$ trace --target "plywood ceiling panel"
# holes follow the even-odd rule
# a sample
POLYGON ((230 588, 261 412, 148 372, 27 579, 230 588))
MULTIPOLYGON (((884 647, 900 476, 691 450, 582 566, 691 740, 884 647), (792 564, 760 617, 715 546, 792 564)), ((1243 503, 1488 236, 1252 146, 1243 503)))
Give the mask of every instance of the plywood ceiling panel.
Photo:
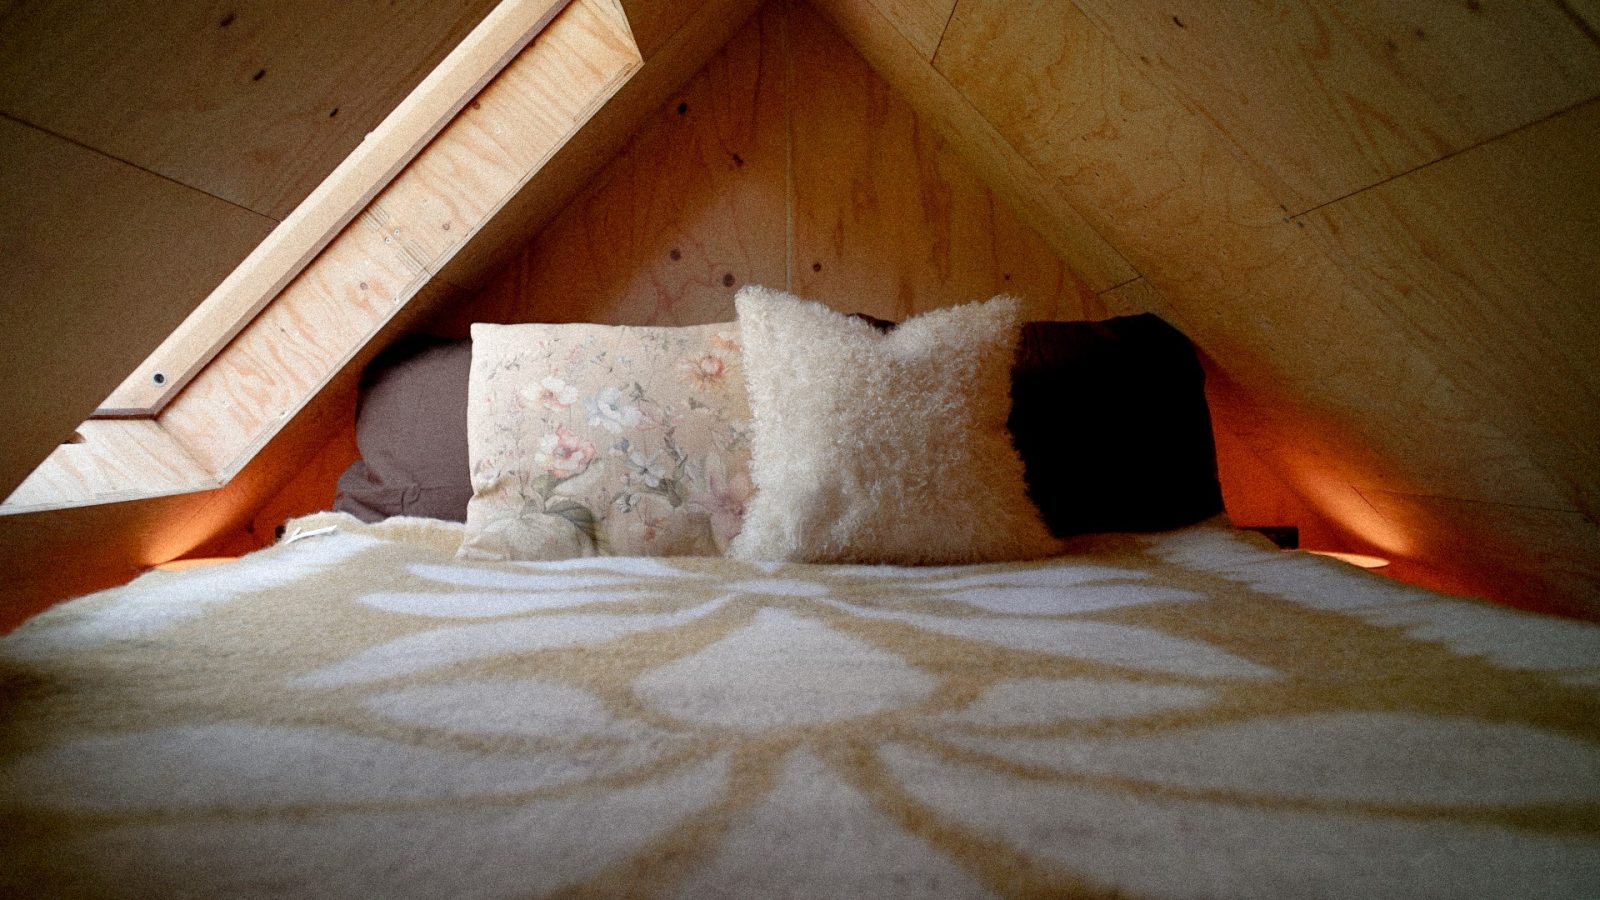
POLYGON ((1595 139, 1600 133, 1600 100, 1320 209, 1307 220, 1379 301, 1387 317, 1417 336, 1453 381, 1471 393, 1477 406, 1572 492, 1568 502, 1600 516, 1600 281, 1600 167, 1596 166, 1595 139))
POLYGON ((1398 4, 1389 0, 1283 0, 1266 4, 1223 0, 1076 0, 1107 36, 1146 67, 1168 91, 1190 103, 1252 160, 1275 196, 1293 214, 1326 203, 1600 95, 1600 49, 1553 3, 1510 0, 1398 4))
POLYGON ((1184 329, 1244 386, 1315 411, 1308 440, 1341 449, 1331 457, 1346 460, 1353 480, 1419 492, 1515 502, 1557 502, 1554 487, 1536 471, 1518 470, 1497 481, 1482 478, 1486 462, 1519 456, 1518 448, 1480 417, 1433 361, 1386 321, 1308 234, 1284 215, 1208 125, 1165 96, 1083 16, 1068 3, 991 3, 959 4, 935 64, 1019 150, 1112 239, 1168 301, 1184 329), (1417 404, 1429 404, 1426 426, 1417 419, 1417 404), (1441 458, 1440 443, 1448 444, 1454 459, 1441 458))
POLYGON ((197 0, 131 0, 117 4, 48 0, 10 5, 0 16, 0 111, 277 220, 287 215, 494 5, 494 0, 450 2, 367 0, 309 5, 291 0, 273 0, 236 5, 197 0))
POLYGON ((0 392, 0 420, 8 423, 0 451, 0 495, 7 495, 97 404, 273 226, 270 220, 15 121, 0 117, 0 290, 0 371, 6 388, 0 392))
POLYGON ((1600 620, 1600 596, 1594 591, 1600 577, 1600 528, 1580 513, 1363 490, 1361 495, 1384 517, 1414 537, 1416 558, 1433 561, 1461 582, 1447 587, 1537 610, 1600 620), (1437 523, 1454 522, 1456 527, 1443 529, 1437 523), (1498 586, 1491 594, 1480 585, 1498 586))

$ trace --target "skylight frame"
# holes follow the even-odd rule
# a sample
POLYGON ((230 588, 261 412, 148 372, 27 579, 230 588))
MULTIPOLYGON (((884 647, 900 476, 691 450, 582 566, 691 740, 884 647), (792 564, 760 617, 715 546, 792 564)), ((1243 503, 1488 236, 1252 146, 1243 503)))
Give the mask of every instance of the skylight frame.
MULTIPOLYGON (((617 0, 503 0, 501 7, 520 7, 521 22, 541 25, 499 73, 458 83, 464 92, 445 106, 455 110, 403 167, 347 215, 342 226, 257 311, 238 324, 227 341, 150 415, 92 419, 78 428, 83 441, 59 446, 0 506, 0 516, 204 491, 227 485, 411 300, 424 293, 441 270, 645 64, 617 0)), ((504 30, 499 7, 479 26, 504 30)), ((436 83, 431 74, 417 90, 436 83)))

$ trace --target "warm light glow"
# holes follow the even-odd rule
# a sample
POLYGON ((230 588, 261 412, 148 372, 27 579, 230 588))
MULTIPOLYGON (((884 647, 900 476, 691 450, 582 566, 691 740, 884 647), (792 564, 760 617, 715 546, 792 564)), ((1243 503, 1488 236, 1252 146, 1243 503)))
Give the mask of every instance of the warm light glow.
POLYGON ((1305 552, 1334 559, 1366 569, 1374 569, 1386 567, 1390 564, 1389 560, 1381 557, 1363 554, 1334 551, 1306 550, 1305 552))
POLYGON ((238 557, 200 557, 196 558, 178 559, 154 565, 154 569, 166 572, 177 572, 229 563, 234 561, 238 557))

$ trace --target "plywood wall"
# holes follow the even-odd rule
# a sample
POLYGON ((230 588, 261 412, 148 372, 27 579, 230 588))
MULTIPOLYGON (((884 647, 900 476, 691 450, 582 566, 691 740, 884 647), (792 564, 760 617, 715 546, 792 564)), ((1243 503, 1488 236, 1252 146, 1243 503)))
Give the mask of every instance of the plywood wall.
MULTIPOLYGON (((435 278, 394 324, 373 341, 223 489, 173 497, 0 517, 0 567, 8 573, 0 593, 0 633, 30 612, 74 595, 124 582, 145 567, 184 554, 242 552, 266 544, 285 517, 328 506, 335 476, 355 454, 350 430, 356 373, 373 352, 416 322, 412 317, 433 306, 452 306, 459 291, 447 278, 435 278)), ((55 228, 55 204, 45 204, 13 225, 0 214, 5 249, 32 247, 41 285, 51 286, 55 277, 72 287, 79 265, 104 265, 114 284, 76 303, 24 302, 8 293, 0 310, 0 341, 13 341, 56 367, 45 372, 18 371, 40 383, 17 379, 37 402, 19 412, 11 436, 0 444, 6 464, 18 463, 19 477, 31 467, 25 447, 10 439, 33 428, 44 437, 39 456, 71 431, 143 352, 119 367, 110 363, 109 328, 133 342, 157 315, 180 319, 187 311, 184 298, 158 293, 141 309, 128 279, 167 277, 204 264, 204 240, 215 243, 227 238, 227 230, 200 212, 192 215, 175 246, 177 206, 152 203, 132 215, 100 196, 94 181, 81 199, 70 181, 58 192, 57 201, 82 200, 103 213, 94 223, 120 232, 126 252, 110 266, 74 227, 55 228), (83 386, 99 374, 107 377, 103 391, 83 386), (172 226, 168 230, 130 228, 152 221, 172 226), (109 316, 114 299, 128 319, 109 316), (73 330, 85 322, 91 329, 86 337, 73 330), (28 325, 17 333, 8 331, 14 322, 28 325), (61 352, 82 347, 88 355, 61 352)), ((706 0, 657 10, 653 20, 655 54, 591 121, 601 127, 585 130, 550 161, 484 228, 464 265, 450 267, 450 277, 471 281, 477 271, 497 270, 509 235, 527 235, 551 216, 621 144, 640 118, 685 81, 750 16, 757 0, 706 0)), ((50 162, 28 167, 0 166, 0 186, 16 184, 16 196, 28 198, 54 174, 50 162)), ((148 194, 170 188, 180 197, 197 193, 154 174, 137 186, 148 194)), ((397 14, 415 14, 418 4, 392 4, 397 14)), ((215 36, 197 32, 191 38, 199 48, 215 36)), ((434 14, 454 14, 462 7, 443 5, 434 14)), ((0 33, 14 21, 0 12, 0 33)), ((28 207, 6 203, 4 213, 28 207)), ((622 9, 643 5, 625 0, 622 9)))
MULTIPOLYGON (((1029 200, 995 185, 1004 179, 973 164, 962 143, 993 145, 1000 139, 977 130, 946 138, 824 19, 805 3, 772 2, 680 91, 643 121, 630 142, 476 299, 445 313, 432 329, 460 336, 472 321, 596 321, 623 324, 689 324, 732 319, 732 297, 742 283, 778 285, 849 310, 896 318, 941 305, 1010 292, 1026 298, 1031 316, 1085 320, 1161 308, 1162 298, 1070 210, 1035 229, 1016 210, 1029 200)), ((1303 502, 1232 429, 1246 427, 1236 416, 1219 420, 1219 447, 1229 507, 1242 524, 1298 524, 1308 546, 1349 547, 1341 533, 1303 502)), ((1213 403, 1230 403, 1234 397, 1218 383, 1213 403)))
POLYGON ((951 133, 996 131, 1005 147, 970 144, 982 166, 1016 172, 1034 215, 1079 216, 1139 274, 1159 307, 1196 339, 1233 387, 1230 432, 1351 540, 1407 563, 1448 573, 1455 587, 1526 605, 1600 616, 1600 441, 1596 264, 1600 53, 1592 24, 1562 1, 1490 0, 1427 4, 1293 0, 1278 3, 959 0, 930 52, 922 29, 944 2, 867 3, 818 0, 819 7, 922 109, 945 116, 951 133))
POLYGON ((1041 318, 1100 318, 1117 298, 1099 293, 991 191, 951 147, 809 5, 771 2, 686 85, 640 125, 627 145, 474 301, 436 322, 441 330, 462 334, 470 321, 593 321, 633 324, 685 324, 729 320, 737 287, 754 283, 785 288, 850 309, 893 317, 1009 291, 1025 298, 1031 315, 1041 318))
POLYGON ((95 4, 46 0, 0 8, 0 377, 0 418, 11 424, 0 449, 0 495, 7 495, 391 109, 494 6, 494 0, 447 3, 370 0, 319 5, 314 15, 297 0, 225 4, 202 0, 140 0, 95 4))

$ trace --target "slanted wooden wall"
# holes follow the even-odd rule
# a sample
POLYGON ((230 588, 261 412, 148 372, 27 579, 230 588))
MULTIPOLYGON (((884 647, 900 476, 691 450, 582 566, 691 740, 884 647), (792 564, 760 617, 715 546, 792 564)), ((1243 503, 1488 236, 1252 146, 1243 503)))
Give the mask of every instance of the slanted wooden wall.
MULTIPOLYGON (((361 363, 433 305, 448 304, 452 297, 498 270, 506 252, 538 229, 598 166, 613 155, 640 117, 690 76, 745 21, 756 6, 755 0, 704 0, 654 10, 640 36, 651 54, 580 132, 562 146, 481 229, 462 229, 451 206, 444 227, 459 235, 474 230, 472 243, 423 288, 419 295, 320 390, 301 372, 253 398, 282 403, 284 427, 225 487, 159 499, 20 513, 0 517, 0 565, 8 574, 0 594, 0 632, 43 605, 127 580, 145 567, 180 555, 241 552, 271 541, 273 528, 285 515, 325 506, 331 498, 333 479, 350 455, 349 425, 354 399, 354 380, 361 363)), ((502 105, 487 95, 472 112, 491 119, 501 107, 511 107, 517 129, 488 122, 498 135, 556 124, 527 115, 520 104, 540 102, 538 90, 521 91, 513 79, 501 79, 502 105)), ((318 320, 255 323, 246 331, 279 328, 285 336, 327 325, 336 315, 318 320)), ((620 22, 621 11, 639 5, 633 0, 585 0, 580 5, 620 22)), ((39 254, 45 265, 69 264, 74 243, 62 240, 39 254)), ((83 357, 77 364, 107 375, 115 366, 106 354, 83 357)), ((224 442, 246 436, 239 428, 204 431, 201 436, 224 442)), ((60 344, 66 344, 72 314, 54 310, 60 344)), ((98 420, 83 430, 140 427, 98 420)), ((423 165, 409 174, 426 187, 431 169, 423 165)), ((309 340, 284 351, 294 358, 320 341, 309 340)), ((525 139, 511 149, 517 154, 537 150, 525 139)), ((374 265, 391 256, 374 251, 365 258, 374 265)), ((54 319, 47 312, 33 317, 43 328, 54 319)), ((98 458, 93 452, 76 456, 92 467, 98 458)), ((37 334, 31 336, 50 349, 60 345, 37 334)), ((540 87, 572 88, 560 78, 540 87)), ((71 390, 61 389, 60 404, 72 403, 71 390)), ((345 314, 352 310, 334 305, 323 312, 345 314)), ((571 64, 574 55, 562 54, 560 63, 571 64)))
POLYGON ((1009 184, 1041 221, 1078 215, 1140 275, 1155 305, 1204 347, 1234 388, 1224 423, 1312 507, 1384 555, 1442 572, 1439 582, 1513 602, 1600 617, 1600 286, 1600 165, 1600 47, 1595 6, 1563 0, 1461 0, 1457 2, 1148 0, 817 0, 817 4, 911 103, 963 142, 990 183, 1009 184))
POLYGON ((315 12, 296 0, 265 0, 237 5, 191 0, 131 0, 114 4, 45 0, 7 6, 0 14, 0 381, 0 419, 9 424, 0 446, 0 496, 8 495, 321 179, 326 176, 494 5, 494 0, 449 3, 373 0, 321 4, 315 12))

